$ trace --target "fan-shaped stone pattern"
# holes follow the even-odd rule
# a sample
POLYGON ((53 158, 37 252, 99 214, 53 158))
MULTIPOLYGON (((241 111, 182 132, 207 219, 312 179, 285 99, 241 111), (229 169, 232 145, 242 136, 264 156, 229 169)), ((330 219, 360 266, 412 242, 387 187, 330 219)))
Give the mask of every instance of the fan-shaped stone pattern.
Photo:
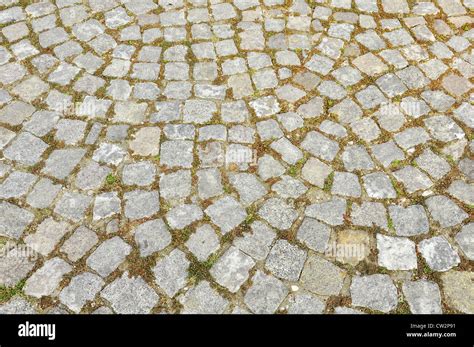
POLYGON ((440 313, 446 308, 472 314, 472 273, 467 270, 474 257, 471 215, 474 201, 472 73, 474 61, 472 55, 473 30, 469 25, 473 1, 343 0, 322 1, 234 0, 219 3, 195 0, 79 1, 31 1, 1 1, 0 18, 0 225, 0 236, 7 242, 1 257, 0 284, 11 288, 25 280, 23 291, 28 300, 18 297, 0 303, 0 312, 15 313, 40 311, 37 299, 57 303, 52 312, 82 313, 95 306, 107 313, 244 313, 319 313, 333 310, 326 307, 328 296, 350 296, 351 307, 335 307, 335 313, 395 312, 404 300, 412 313, 440 313), (400 283, 399 271, 407 272, 405 281, 400 283))

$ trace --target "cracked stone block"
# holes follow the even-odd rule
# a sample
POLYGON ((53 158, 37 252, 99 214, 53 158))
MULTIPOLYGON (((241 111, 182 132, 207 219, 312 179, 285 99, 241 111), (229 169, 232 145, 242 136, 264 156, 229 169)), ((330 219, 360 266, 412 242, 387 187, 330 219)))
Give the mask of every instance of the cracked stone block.
POLYGON ((252 278, 252 286, 247 291, 244 297, 244 302, 251 311, 256 314, 270 314, 275 312, 286 296, 288 292, 288 290, 284 284, 279 280, 258 270, 252 278))
POLYGON ((361 276, 356 276, 353 280, 350 289, 351 296, 353 305, 367 308, 387 313, 394 309, 398 303, 397 289, 388 275, 376 274, 375 275, 361 276))
POLYGON ((292 245, 285 240, 278 240, 271 249, 264 266, 277 277, 291 281, 296 281, 298 280, 306 258, 306 252, 302 250, 296 245, 292 245))
POLYGON ((93 253, 88 257, 86 262, 89 267, 103 277, 107 276, 117 269, 120 264, 124 262, 125 258, 129 255, 132 249, 130 245, 124 242, 120 237, 117 236, 105 241, 95 249, 93 253))
POLYGON ((303 158, 303 154, 299 148, 292 144, 287 138, 282 138, 272 143, 270 147, 275 151, 280 154, 282 159, 289 164, 292 165, 296 164, 299 160, 303 158))
POLYGON ((263 184, 259 181, 255 175, 251 174, 243 173, 232 175, 230 177, 230 182, 239 193, 240 202, 245 206, 247 206, 253 203, 263 197, 267 192, 267 190, 263 184))
POLYGON ((251 224, 251 233, 246 233, 241 237, 235 238, 234 243, 235 246, 245 253, 249 255, 256 260, 264 260, 267 256, 270 251, 271 245, 277 234, 269 227, 264 223, 260 221, 257 221, 251 224))
POLYGON ((150 313, 151 309, 158 303, 159 297, 153 289, 140 277, 130 277, 129 273, 125 272, 122 276, 118 278, 108 285, 100 292, 100 296, 109 302, 116 313, 121 314, 143 314, 150 313))
POLYGON ((446 239, 442 236, 438 236, 426 239, 420 242, 418 246, 420 252, 430 268, 434 271, 446 271, 456 266, 460 263, 460 259, 458 254, 446 239))
POLYGON ((143 257, 146 257, 154 253, 162 250, 168 246, 171 242, 172 238, 167 226, 161 219, 147 221, 137 226, 134 230, 134 237, 140 251, 140 255, 143 257))
POLYGON ((341 198, 334 197, 334 198, 328 201, 313 204, 307 207, 305 211, 305 215, 319 220, 328 224, 332 226, 342 225, 344 222, 344 214, 346 213, 347 205, 346 200, 341 198))
POLYGON ((281 176, 279 181, 272 185, 271 189, 278 194, 281 198, 291 198, 296 199, 304 194, 308 189, 301 181, 286 175, 281 176))
POLYGON ((457 180, 452 183, 448 189, 448 193, 452 196, 456 198, 466 204, 470 205, 474 205, 474 185, 466 183, 466 182, 458 180, 457 180))
POLYGON ((242 252, 238 248, 231 246, 219 259, 213 266, 210 271, 210 273, 215 280, 221 285, 225 287, 233 293, 237 292, 242 285, 248 278, 250 269, 256 264, 253 259, 242 252))
POLYGON ((393 172, 393 174, 398 181, 402 182, 408 192, 409 193, 413 193, 419 190, 425 190, 430 188, 433 184, 429 177, 422 172, 418 169, 412 166, 407 166, 397 171, 393 172))
POLYGON ((448 162, 439 156, 435 154, 429 149, 425 149, 419 157, 415 159, 415 161, 419 168, 420 168, 429 174, 432 178, 436 179, 440 179, 450 172, 451 168, 448 162))
POLYGON ((188 277, 188 270, 190 263, 186 258, 186 255, 178 249, 175 249, 166 256, 159 260, 153 270, 155 280, 158 285, 168 296, 173 297, 186 285, 188 277))

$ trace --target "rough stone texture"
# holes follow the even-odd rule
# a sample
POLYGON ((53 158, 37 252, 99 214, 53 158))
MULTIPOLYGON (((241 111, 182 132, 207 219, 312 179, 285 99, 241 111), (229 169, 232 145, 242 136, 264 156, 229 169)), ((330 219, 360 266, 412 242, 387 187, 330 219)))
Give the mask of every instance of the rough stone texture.
POLYGON ((150 313, 151 309, 156 305, 159 299, 158 295, 154 291, 141 277, 130 277, 128 272, 124 272, 122 276, 105 287, 100 293, 101 297, 110 302, 114 311, 119 314, 143 314, 150 313))
POLYGON ((474 287, 473 283, 474 277, 474 272, 449 271, 441 275, 441 277, 443 288, 445 294, 449 305, 455 309, 468 314, 474 314, 474 287))
POLYGON ((217 282, 232 292, 236 292, 247 279, 249 275, 248 272, 255 264, 251 257, 248 256, 232 245, 221 257, 211 269, 210 273, 217 282))
POLYGON ((440 292, 438 285, 436 283, 425 280, 421 280, 417 281, 410 281, 403 283, 402 289, 405 297, 410 307, 410 311, 415 314, 441 314, 442 312, 440 292))
POLYGON ((394 309, 398 305, 397 290, 394 284, 388 275, 375 274, 377 275, 361 276, 354 277, 350 289, 353 306, 359 306, 384 312, 388 312, 394 309))
POLYGON ((345 271, 344 271, 329 261, 313 253, 310 253, 302 271, 301 278, 301 283, 303 287, 317 295, 324 296, 339 295, 342 288, 344 279, 346 275, 345 271))
MULTIPOLYGON (((406 301, 412 312, 438 311, 436 289, 415 276, 416 269, 465 274, 474 257, 471 214, 474 205, 472 23, 473 0, 408 1, 404 0, 289 0, 171 1, 63 0, 44 2, 0 0, 0 241, 13 254, 25 247, 35 248, 38 261, 0 256, 0 284, 28 283, 15 297, 0 305, 2 312, 60 312, 135 313, 243 313, 256 312, 321 313, 325 296, 348 296, 355 277, 369 265, 370 275, 386 274, 398 283, 400 311, 406 301), (87 272, 100 277, 103 285, 87 293, 70 280, 87 272), (50 281, 38 271, 52 259, 68 262, 50 281), (29 291, 55 304, 46 310, 18 298, 29 291), (102 288, 111 288, 111 300, 92 308, 88 303, 102 288), (126 292, 136 287, 144 292, 138 298, 126 292), (125 272, 144 278, 131 280, 122 276, 125 272), (69 297, 77 293, 78 303, 69 297)), ((386 300, 377 295, 358 301, 368 310, 395 311, 388 282, 369 286, 386 288, 386 300)), ((446 312, 466 310, 468 295, 447 301, 453 282, 438 289, 446 312)), ((354 301, 334 306, 334 313, 360 313, 354 301)), ((333 312, 332 300, 326 310, 333 312)))

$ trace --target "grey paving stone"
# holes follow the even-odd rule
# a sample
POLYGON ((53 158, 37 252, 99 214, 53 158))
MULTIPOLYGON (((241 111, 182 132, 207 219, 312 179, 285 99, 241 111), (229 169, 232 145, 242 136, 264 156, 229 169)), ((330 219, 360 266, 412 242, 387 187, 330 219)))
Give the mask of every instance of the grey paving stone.
POLYGON ((147 221, 137 226, 134 230, 134 235, 135 241, 138 246, 140 250, 140 254, 143 258, 151 255, 156 252, 160 251, 167 247, 172 241, 172 237, 165 223, 160 219, 156 219, 154 220, 147 221))
POLYGON ((129 273, 125 272, 120 278, 118 278, 104 288, 100 293, 101 297, 110 302, 112 307, 117 314, 143 314, 150 313, 151 309, 158 303, 159 298, 155 291, 140 277, 130 277, 129 273))
POLYGON ((5 157, 18 163, 27 166, 31 166, 37 163, 41 160, 42 155, 48 146, 47 144, 40 139, 26 132, 22 132, 11 142, 3 152, 5 157))
POLYGON ((228 233, 244 221, 247 216, 247 213, 235 199, 229 196, 225 196, 215 202, 204 211, 210 217, 211 221, 215 224, 220 228, 222 233, 228 233))
POLYGON ((214 289, 210 285, 207 281, 201 281, 199 284, 191 289, 182 296, 179 299, 184 308, 180 313, 187 314, 223 314, 229 305, 228 301, 224 298, 214 289))
POLYGON ((23 280, 34 267, 37 260, 33 252, 28 253, 29 248, 13 242, 8 242, 2 246, 2 253, 0 256, 0 285, 7 288, 14 287, 22 280, 23 280))
POLYGON ((54 249, 62 238, 70 229, 70 223, 60 221, 60 222, 54 220, 53 218, 49 217, 40 223, 37 228, 35 233, 27 235, 24 239, 25 242, 30 248, 44 256, 49 255, 54 249))
POLYGON ((323 202, 310 205, 306 208, 305 213, 306 216, 314 218, 326 223, 332 226, 341 225, 344 223, 344 214, 346 213, 347 205, 346 200, 341 198, 334 197, 333 199, 323 202))
POLYGON ((363 176, 364 187, 369 197, 379 199, 392 199, 397 197, 397 194, 391 182, 389 177, 384 173, 376 172, 363 176))
POLYGON ((317 297, 313 295, 305 293, 298 293, 291 296, 289 300, 288 314, 319 314, 323 313, 325 307, 325 303, 317 297))
POLYGON ((244 296, 244 301, 247 306, 253 313, 260 314, 270 314, 275 312, 288 293, 288 290, 284 284, 277 279, 258 270, 252 278, 253 283, 244 296))
POLYGON ((230 175, 230 182, 239 194, 239 199, 241 203, 245 206, 249 205, 263 197, 267 193, 267 189, 265 187, 258 179, 255 175, 244 173, 238 173, 240 174, 230 175))
POLYGON ((59 295, 60 302, 76 313, 79 313, 86 303, 94 299, 95 296, 100 290, 105 283, 100 276, 86 272, 73 277, 69 285, 64 288, 59 295))
POLYGON ((354 277, 350 289, 352 301, 353 305, 367 308, 384 312, 389 312, 395 308, 398 304, 397 289, 388 275, 376 274, 374 275, 354 277))
POLYGON ((323 224, 312 218, 306 217, 303 221, 298 230, 297 237, 299 241, 303 243, 309 248, 317 252, 323 253, 326 249, 328 245, 331 233, 331 229, 327 225, 323 224))
POLYGON ((197 205, 193 204, 183 204, 175 207, 170 210, 166 215, 166 219, 169 225, 173 229, 182 229, 199 220, 202 219, 203 215, 202 209, 197 205))
POLYGON ((155 280, 158 285, 168 296, 173 297, 186 285, 188 276, 188 270, 190 263, 183 252, 177 249, 175 249, 163 258, 158 261, 153 269, 155 280))
POLYGON ((407 238, 385 236, 381 234, 377 234, 378 264, 390 270, 409 270, 417 268, 417 260, 415 247, 415 243, 407 238))
POLYGON ((325 297, 333 295, 339 295, 341 291, 346 273, 346 272, 327 260, 319 256, 314 253, 310 252, 302 272, 300 282, 302 286, 314 294, 325 297))
POLYGON ((430 268, 434 271, 446 271, 459 264, 460 259, 457 253, 446 239, 442 236, 436 236, 429 239, 426 239, 420 242, 418 246, 420 252, 430 268))
POLYGON ((299 214, 295 211, 293 207, 283 200, 279 198, 270 198, 263 204, 258 213, 261 217, 267 221, 270 225, 278 229, 282 230, 286 230, 290 228, 296 219, 299 214))
POLYGON ((408 281, 404 283, 402 287, 403 293, 410 307, 410 311, 414 314, 441 314, 442 312, 440 292, 438 285, 433 282, 425 280, 420 280, 416 281, 408 281))
POLYGON ((277 277, 291 281, 296 281, 298 280, 306 258, 306 252, 302 250, 296 245, 292 245, 285 240, 277 240, 271 250, 266 260, 265 267, 277 277))
POLYGON ((46 261, 43 266, 33 273, 28 279, 25 284, 24 290, 25 294, 38 298, 51 295, 57 288, 60 282, 67 273, 71 272, 72 267, 66 262, 57 256, 46 261))
POLYGON ((98 273, 103 277, 105 277, 112 273, 125 259, 130 253, 132 249, 130 245, 124 242, 120 237, 116 236, 105 241, 95 249, 93 253, 88 257, 86 262, 88 266, 98 273))
POLYGON ((248 278, 250 269, 255 265, 255 263, 252 258, 248 256, 232 245, 219 259, 210 270, 211 276, 221 285, 233 293, 237 292, 242 285, 248 278))
POLYGON ((159 201, 159 193, 156 191, 134 190, 124 194, 124 203, 125 201, 124 210, 125 216, 133 220, 138 219, 149 217, 155 214, 160 210, 159 201))
POLYGON ((64 243, 61 248, 60 247, 61 252, 65 253, 70 260, 74 262, 80 259, 90 250, 98 243, 99 239, 95 232, 84 226, 79 226, 73 233, 64 243))
POLYGON ((470 223, 464 226, 463 226, 461 230, 456 234, 455 239, 457 243, 467 258, 471 260, 474 258, 474 249, 473 245, 474 245, 472 241, 474 237, 474 223, 470 223))
POLYGON ((426 199, 426 204, 431 215, 434 220, 439 223, 441 227, 445 228, 453 226, 459 224, 467 218, 468 218, 468 214, 459 207, 451 200, 444 196, 438 195, 440 196, 433 196, 426 199))
POLYGON ((193 233, 185 244, 186 246, 193 254, 199 261, 205 261, 209 256, 217 251, 220 247, 219 238, 213 228, 209 225, 205 224, 197 228, 195 233, 193 233))
POLYGON ((388 208, 390 217, 393 223, 393 226, 397 234, 401 236, 412 236, 427 233, 429 230, 429 225, 426 213, 422 205, 413 205, 405 207, 397 205, 390 205, 388 208))
POLYGON ((474 306, 472 302, 474 292, 473 291, 472 279, 474 278, 474 273, 467 271, 456 271, 452 270, 441 274, 441 278, 443 289, 447 299, 448 304, 452 307, 461 312, 471 314, 474 312, 474 306))
POLYGON ((334 172, 334 178, 331 190, 331 194, 339 195, 347 197, 361 197, 361 187, 358 178, 358 176, 352 173, 344 172, 334 172))

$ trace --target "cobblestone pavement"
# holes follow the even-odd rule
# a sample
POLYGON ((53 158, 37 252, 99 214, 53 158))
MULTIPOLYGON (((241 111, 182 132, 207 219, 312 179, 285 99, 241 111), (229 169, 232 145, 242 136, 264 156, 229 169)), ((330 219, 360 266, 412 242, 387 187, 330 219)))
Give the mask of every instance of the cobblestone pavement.
POLYGON ((474 113, 472 87, 474 59, 473 0, 414 1, 410 0, 171 0, 60 0, 44 2, 0 0, 0 253, 0 313, 426 313, 474 313, 474 113))

